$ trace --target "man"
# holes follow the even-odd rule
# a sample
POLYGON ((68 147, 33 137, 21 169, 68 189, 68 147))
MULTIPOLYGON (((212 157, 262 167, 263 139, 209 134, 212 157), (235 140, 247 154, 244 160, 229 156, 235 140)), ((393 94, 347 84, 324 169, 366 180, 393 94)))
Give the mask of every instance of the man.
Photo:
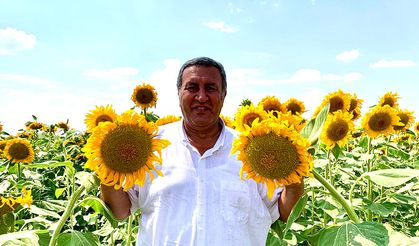
POLYGON ((235 131, 225 126, 219 117, 227 91, 226 74, 221 64, 207 57, 199 57, 186 62, 181 68, 178 76, 177 85, 180 106, 184 120, 160 127, 158 136, 172 143, 162 151, 163 164, 161 170, 165 176, 155 178, 151 183, 148 179, 143 187, 135 186, 127 192, 102 185, 101 197, 111 209, 116 217, 122 219, 138 209, 142 212, 137 245, 264 245, 271 224, 279 218, 285 221, 288 217, 292 208, 303 193, 303 183, 291 185, 277 190, 272 200, 268 199, 265 185, 257 183, 253 180, 240 180, 239 173, 242 163, 230 154, 233 139, 238 135, 235 131))

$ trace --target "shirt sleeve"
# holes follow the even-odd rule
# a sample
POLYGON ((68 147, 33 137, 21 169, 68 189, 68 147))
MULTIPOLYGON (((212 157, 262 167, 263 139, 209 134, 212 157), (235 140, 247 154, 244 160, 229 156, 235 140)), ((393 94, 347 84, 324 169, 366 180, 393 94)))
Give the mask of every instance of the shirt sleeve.
POLYGON ((135 213, 139 208, 139 187, 138 185, 134 185, 132 188, 127 191, 131 203, 131 207, 130 210, 131 214, 135 213))
POLYGON ((278 220, 280 216, 279 211, 278 205, 278 201, 282 193, 283 188, 276 188, 273 195, 271 200, 268 198, 267 193, 267 188, 265 184, 258 183, 258 190, 259 194, 262 199, 262 200, 269 212, 273 223, 277 220, 278 220))
POLYGON ((149 190, 150 182, 149 176, 147 175, 146 179, 143 186, 140 187, 139 185, 135 184, 132 188, 128 189, 127 193, 131 202, 131 206, 130 210, 131 214, 135 213, 138 209, 142 209, 146 206, 148 190, 149 190))

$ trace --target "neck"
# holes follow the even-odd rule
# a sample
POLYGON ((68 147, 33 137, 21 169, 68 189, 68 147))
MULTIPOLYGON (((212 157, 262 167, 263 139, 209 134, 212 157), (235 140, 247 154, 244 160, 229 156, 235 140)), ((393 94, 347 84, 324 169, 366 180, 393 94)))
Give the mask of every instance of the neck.
POLYGON ((188 139, 192 146, 193 146, 198 150, 201 155, 203 155, 206 151, 214 146, 221 132, 222 128, 221 122, 218 121, 215 125, 210 126, 203 128, 205 129, 199 128, 195 128, 186 126, 185 124, 183 125, 185 130, 186 135, 188 139))

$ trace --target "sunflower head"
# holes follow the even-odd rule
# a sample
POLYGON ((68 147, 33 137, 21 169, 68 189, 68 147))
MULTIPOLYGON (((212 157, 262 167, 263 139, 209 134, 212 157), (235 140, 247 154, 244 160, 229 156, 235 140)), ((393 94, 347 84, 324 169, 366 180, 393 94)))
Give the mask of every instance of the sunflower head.
POLYGON ((163 175, 160 171, 155 169, 154 164, 156 162, 161 164, 161 150, 170 144, 167 140, 157 139, 157 126, 152 122, 147 122, 144 116, 139 114, 132 110, 125 112, 117 118, 115 122, 106 122, 98 125, 89 138, 83 150, 88 160, 85 167, 95 171, 104 185, 113 186, 117 190, 123 185, 126 191, 135 184, 142 186, 145 180, 146 173, 149 173, 150 177, 154 178, 153 170, 159 175, 163 175))
POLYGON ((305 112, 305 107, 303 102, 294 98, 290 98, 282 105, 283 109, 282 111, 285 113, 287 112, 291 112, 291 114, 296 115, 300 115, 305 112))
POLYGON ((364 116, 361 123, 365 131, 371 138, 375 138, 380 135, 386 136, 395 132, 393 127, 397 125, 402 125, 399 123, 400 119, 397 115, 397 110, 393 108, 388 105, 386 105, 382 107, 377 106, 371 109, 364 116))
POLYGON ((144 109, 150 108, 155 106, 157 101, 157 93, 154 87, 148 84, 143 83, 142 85, 139 85, 135 87, 133 93, 131 97, 131 99, 135 104, 136 105, 141 108, 144 109))
POLYGON ((323 128, 320 138, 326 145, 328 149, 332 149, 336 144, 342 147, 346 144, 351 136, 351 132, 352 132, 354 128, 354 124, 352 120, 351 121, 352 115, 348 112, 339 110, 334 113, 328 115, 323 128))
POLYGON ((4 131, 3 130, 3 126, 0 122, 0 132, 4 131))
POLYGON ((305 119, 298 114, 292 114, 290 111, 285 113, 280 113, 277 115, 276 116, 272 114, 272 112, 268 114, 269 117, 277 122, 279 122, 290 128, 292 128, 298 131, 299 132, 303 129, 307 122, 305 119))
POLYGON ((29 130, 39 130, 43 129, 42 130, 46 129, 46 128, 45 124, 38 122, 27 122, 26 128, 29 130))
POLYGON ((86 114, 84 122, 87 128, 86 132, 92 132, 96 126, 97 127, 100 123, 105 122, 114 122, 117 117, 117 115, 112 107, 112 105, 111 105, 104 106, 98 106, 93 110, 91 110, 86 114))
POLYGON ((263 108, 264 111, 268 113, 273 112, 274 115, 277 115, 280 111, 281 113, 281 105, 280 101, 277 97, 273 96, 267 96, 263 98, 262 98, 258 105, 259 106, 263 108))
POLYGON ((397 109, 398 112, 397 115, 400 119, 399 123, 401 123, 401 125, 398 125, 394 126, 394 130, 399 131, 404 131, 410 128, 415 120, 415 118, 412 111, 404 110, 397 109))
POLYGON ((318 113, 324 108, 324 106, 330 103, 329 113, 331 113, 335 112, 339 110, 345 111, 349 110, 350 106, 350 95, 346 93, 339 89, 338 91, 326 95, 322 102, 322 104, 318 107, 316 109, 315 113, 313 114, 313 118, 317 117, 318 113))
POLYGON ((233 146, 232 153, 239 151, 238 158, 244 163, 240 172, 241 178, 253 179, 257 182, 266 184, 268 189, 268 196, 271 200, 275 188, 285 185, 301 182, 301 177, 310 175, 313 163, 311 155, 306 151, 310 144, 309 141, 301 137, 299 133, 274 119, 268 119, 261 122, 254 123, 252 127, 241 133, 233 142, 233 146))
POLYGON ((234 121, 230 116, 220 115, 221 120, 222 119, 226 126, 234 129, 235 128, 234 121))
POLYGON ((406 142, 411 143, 414 139, 414 135, 409 133, 406 133, 406 132, 402 134, 396 138, 392 139, 392 142, 398 143, 401 142, 406 142))
POLYGON ((352 120, 354 121, 361 117, 361 112, 362 104, 364 100, 357 97, 358 96, 354 93, 350 98, 350 106, 348 111, 353 114, 352 120))
POLYGON ((15 136, 15 138, 29 139, 33 139, 31 138, 34 136, 34 132, 32 131, 25 131, 21 132, 18 132, 15 136))
POLYGON ((0 140, 0 151, 4 151, 7 141, 8 140, 0 140))
POLYGON ((29 141, 25 139, 21 139, 15 138, 17 139, 8 140, 5 147, 4 152, 5 155, 7 159, 13 163, 29 163, 33 162, 34 158, 34 153, 33 148, 29 141))
POLYGON ((353 130, 351 134, 351 138, 355 139, 356 138, 360 137, 364 135, 364 131, 361 129, 357 129, 353 130))
POLYGON ((378 106, 383 106, 387 105, 393 108, 397 108, 398 106, 398 101, 399 97, 398 93, 387 92, 381 97, 379 101, 378 106))
POLYGON ((4 158, 4 151, 6 144, 6 140, 0 140, 0 159, 4 158))
POLYGON ((29 207, 32 203, 32 194, 31 190, 28 190, 24 187, 22 190, 22 195, 19 197, 15 198, 11 197, 6 197, 0 196, 0 217, 3 215, 13 211, 15 209, 20 205, 25 205, 29 207))
POLYGON ((241 107, 239 109, 235 116, 235 125, 237 130, 239 131, 243 131, 248 127, 250 127, 257 118, 259 122, 264 120, 264 119, 268 118, 268 114, 263 109, 261 106, 256 106, 252 105, 241 107))
POLYGON ((418 136, 419 132, 419 122, 416 122, 414 126, 414 130, 418 136))
POLYGON ((157 126, 161 126, 167 124, 179 121, 182 117, 180 116, 169 115, 162 117, 158 119, 155 123, 157 126))
POLYGON ((58 128, 60 128, 65 132, 66 132, 70 129, 69 128, 68 122, 59 122, 56 124, 58 128))

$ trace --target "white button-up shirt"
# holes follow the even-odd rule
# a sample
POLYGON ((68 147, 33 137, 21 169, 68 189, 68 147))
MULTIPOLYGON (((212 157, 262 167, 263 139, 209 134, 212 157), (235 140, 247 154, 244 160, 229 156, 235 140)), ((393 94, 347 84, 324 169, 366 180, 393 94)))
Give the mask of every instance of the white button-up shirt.
POLYGON ((224 126, 222 131, 214 147, 208 150, 201 156, 197 150, 190 144, 182 127, 182 120, 160 127, 159 137, 171 141, 170 145, 162 151, 163 165, 160 167, 164 177, 157 176, 152 182, 146 182, 144 186, 140 187, 136 185, 128 191, 132 205, 131 212, 141 209, 141 214, 137 245, 235 245, 246 246, 265 245, 266 238, 271 224, 279 218, 278 201, 280 194, 280 188, 274 195, 272 201, 268 199, 265 185, 259 184, 252 180, 241 180, 239 174, 242 162, 236 159, 236 155, 230 155, 233 140, 237 134, 234 130, 224 126))

